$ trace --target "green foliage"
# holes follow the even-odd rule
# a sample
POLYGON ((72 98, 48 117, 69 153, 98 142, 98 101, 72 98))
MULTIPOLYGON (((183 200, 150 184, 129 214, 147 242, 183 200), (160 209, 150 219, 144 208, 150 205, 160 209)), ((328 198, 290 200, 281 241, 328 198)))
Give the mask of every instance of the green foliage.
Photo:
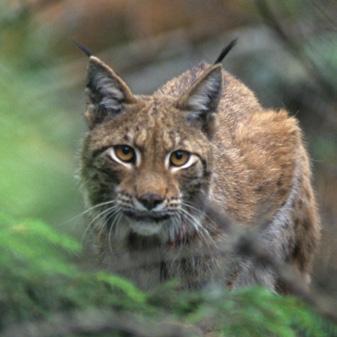
POLYGON ((17 222, 1 214, 0 219, 0 306, 2 314, 0 318, 0 327, 18 321, 45 317, 51 312, 59 310, 82 309, 92 306, 122 308, 126 310, 141 310, 146 300, 145 295, 128 282, 118 277, 101 272, 95 273, 81 271, 69 257, 79 253, 81 248, 77 241, 63 234, 58 233, 51 227, 39 221, 30 220, 17 222))
POLYGON ((73 153, 77 144, 71 144, 73 138, 76 134, 70 136, 71 129, 76 130, 73 119, 52 100, 53 94, 47 99, 43 93, 51 79, 31 76, 14 70, 6 63, 0 59, 0 112, 1 116, 0 131, 0 151, 1 155, 0 176, 0 204, 2 209, 16 216, 33 216, 44 217, 50 220, 61 219, 69 213, 71 209, 75 209, 80 199, 75 181, 73 177, 76 165, 73 153), (68 125, 67 130, 59 125, 68 125), (67 202, 67 208, 64 207, 67 202))
POLYGON ((296 337, 298 331, 306 332, 305 336, 322 337, 332 337, 331 331, 326 332, 325 324, 301 303, 290 297, 282 297, 260 288, 243 289, 233 292, 227 292, 222 289, 210 289, 203 292, 181 292, 175 282, 164 285, 150 293, 144 293, 129 282, 119 277, 102 271, 96 272, 82 271, 73 259, 81 253, 81 248, 77 241, 45 224, 37 220, 16 221, 1 213, 0 218, 0 309, 0 329, 26 321, 46 319, 59 312, 70 312, 91 308, 112 310, 115 312, 136 313, 145 319, 156 320, 174 320, 183 324, 202 325, 211 324, 213 330, 217 331, 219 336, 244 337, 256 337, 265 335, 279 337, 296 337))

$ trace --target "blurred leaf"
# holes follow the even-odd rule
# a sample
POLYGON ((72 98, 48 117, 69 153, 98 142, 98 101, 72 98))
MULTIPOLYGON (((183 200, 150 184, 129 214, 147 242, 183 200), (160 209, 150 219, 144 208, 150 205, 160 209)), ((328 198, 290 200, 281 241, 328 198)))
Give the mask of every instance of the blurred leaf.
POLYGON ((47 83, 42 82, 40 77, 32 81, 14 71, 7 65, 0 63, 0 112, 1 116, 0 131, 0 151, 1 155, 0 176, 0 204, 3 209, 17 216, 44 216, 48 215, 48 219, 56 218, 56 214, 64 213, 80 201, 73 176, 75 168, 74 157, 69 146, 70 138, 65 137, 64 129, 71 130, 72 123, 66 113, 49 98, 41 97, 37 100, 37 94, 47 83))

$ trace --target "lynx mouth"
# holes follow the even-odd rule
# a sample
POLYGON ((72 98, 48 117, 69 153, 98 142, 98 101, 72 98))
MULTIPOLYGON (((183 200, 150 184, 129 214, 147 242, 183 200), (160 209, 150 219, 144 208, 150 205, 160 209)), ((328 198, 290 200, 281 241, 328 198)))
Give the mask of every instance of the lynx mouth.
POLYGON ((171 215, 167 214, 162 214, 148 213, 144 213, 131 211, 127 210, 129 211, 124 211, 125 215, 131 219, 137 221, 145 223, 156 223, 164 221, 169 219, 171 215))
POLYGON ((142 212, 128 211, 124 211, 124 213, 129 220, 129 225, 132 231, 137 234, 143 236, 147 236, 158 235, 161 231, 166 222, 170 217, 170 215, 164 213, 158 214, 142 212))

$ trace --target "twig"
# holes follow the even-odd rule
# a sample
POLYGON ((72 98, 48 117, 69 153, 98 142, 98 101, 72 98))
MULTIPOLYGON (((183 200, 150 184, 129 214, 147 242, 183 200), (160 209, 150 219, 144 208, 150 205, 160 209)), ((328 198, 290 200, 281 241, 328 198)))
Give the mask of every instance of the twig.
POLYGON ((255 0, 259 11, 262 17, 266 23, 276 34, 295 58, 299 60, 303 66, 321 88, 323 92, 327 95, 330 100, 335 100, 336 94, 336 88, 328 81, 323 77, 312 60, 306 55, 302 51, 299 45, 293 36, 288 32, 285 29, 274 14, 268 5, 268 1, 264 0, 255 0))

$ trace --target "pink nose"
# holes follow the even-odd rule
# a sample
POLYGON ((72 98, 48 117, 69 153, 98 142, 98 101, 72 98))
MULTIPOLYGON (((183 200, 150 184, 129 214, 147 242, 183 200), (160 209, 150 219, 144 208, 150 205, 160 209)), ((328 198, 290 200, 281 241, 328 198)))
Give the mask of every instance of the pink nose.
POLYGON ((158 205, 162 203, 164 200, 164 199, 161 195, 153 193, 146 193, 139 197, 138 198, 139 202, 149 210, 153 209, 154 208, 158 205))

